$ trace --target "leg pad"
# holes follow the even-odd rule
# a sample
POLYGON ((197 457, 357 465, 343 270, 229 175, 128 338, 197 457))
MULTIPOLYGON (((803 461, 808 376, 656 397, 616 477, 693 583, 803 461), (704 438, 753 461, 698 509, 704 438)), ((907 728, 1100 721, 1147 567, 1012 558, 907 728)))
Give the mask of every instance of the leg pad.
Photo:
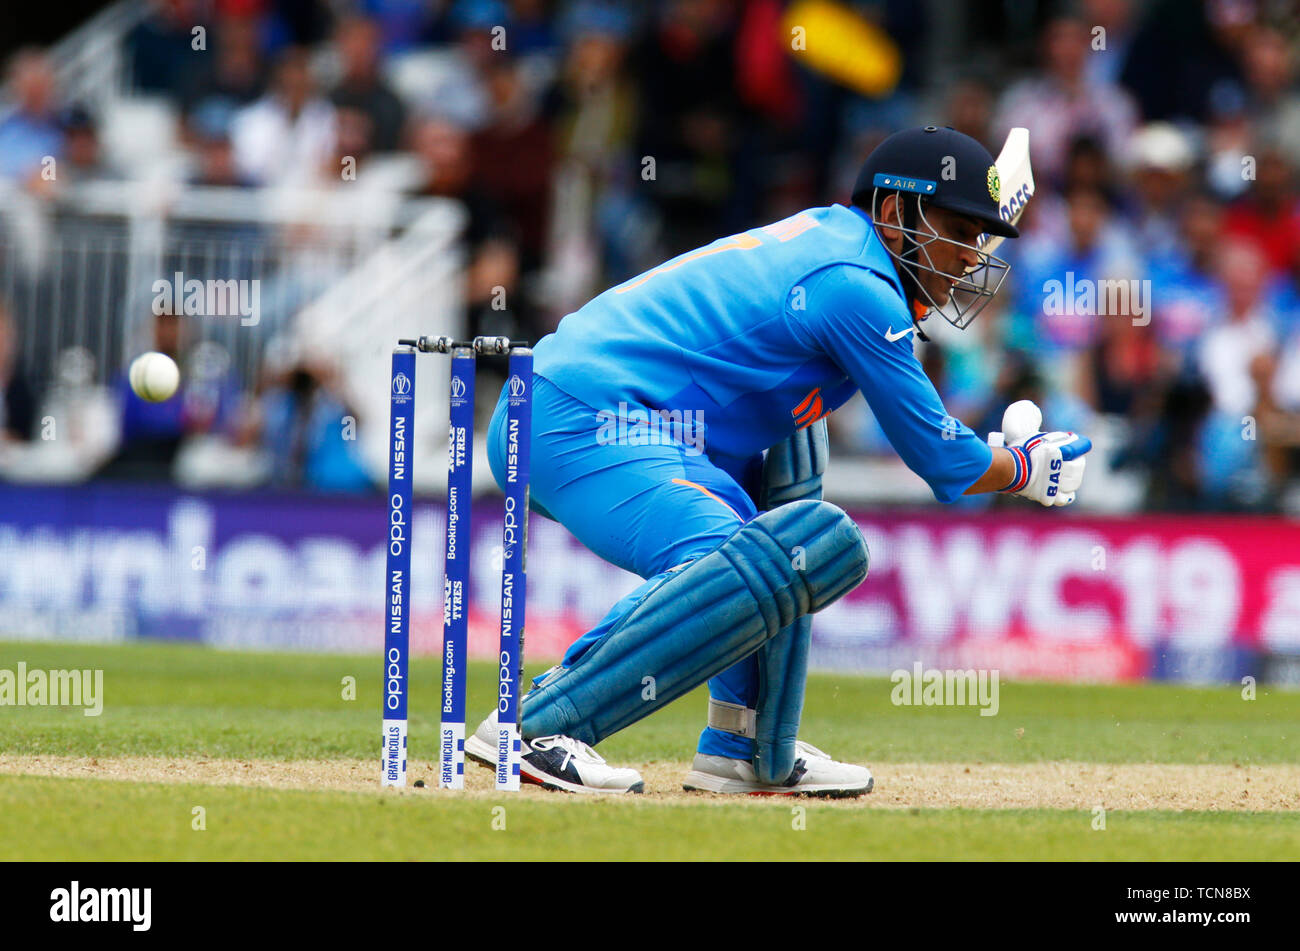
POLYGON ((556 671, 526 697, 523 704, 524 737, 566 734, 591 745, 662 707, 753 652, 798 618, 822 609, 855 587, 867 574, 868 550, 855 524, 842 510, 827 502, 808 500, 786 504, 743 525, 714 551, 686 565, 652 578, 632 599, 626 614, 570 667, 556 671))

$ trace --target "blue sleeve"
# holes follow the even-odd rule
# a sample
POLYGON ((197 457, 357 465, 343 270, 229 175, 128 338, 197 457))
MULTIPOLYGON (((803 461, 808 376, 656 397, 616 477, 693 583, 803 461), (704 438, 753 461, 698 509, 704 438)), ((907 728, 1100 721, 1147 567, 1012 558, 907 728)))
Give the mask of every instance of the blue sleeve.
POLYGON ((905 301, 886 280, 866 269, 837 264, 816 273, 806 280, 806 310, 802 313, 786 312, 800 333, 838 365, 862 393, 890 443, 907 466, 925 480, 939 502, 954 502, 989 469, 992 459, 992 449, 968 427, 949 415, 913 351, 912 334, 904 332, 913 326, 905 301))

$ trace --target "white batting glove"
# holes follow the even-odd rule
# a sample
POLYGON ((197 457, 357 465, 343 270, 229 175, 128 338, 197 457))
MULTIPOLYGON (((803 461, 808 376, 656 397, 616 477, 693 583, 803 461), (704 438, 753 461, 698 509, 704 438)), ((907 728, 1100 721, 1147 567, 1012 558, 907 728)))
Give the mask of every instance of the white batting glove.
POLYGON ((1037 433, 1021 445, 1008 447, 1016 461, 1016 474, 1011 483, 1001 491, 1034 500, 1045 506, 1062 506, 1072 504, 1082 481, 1086 460, 1084 456, 1092 447, 1090 440, 1073 432, 1037 433))
POLYGON ((1037 430, 1042 420, 1041 412, 1031 401, 1020 401, 1007 408, 1003 420, 1003 433, 990 433, 990 445, 1006 445, 1016 462, 1016 472, 1011 482, 1001 491, 1034 500, 1047 507, 1070 505, 1074 500, 1083 478, 1086 462, 1085 455, 1093 447, 1089 439, 1071 432, 1058 432, 1045 433, 1037 430))

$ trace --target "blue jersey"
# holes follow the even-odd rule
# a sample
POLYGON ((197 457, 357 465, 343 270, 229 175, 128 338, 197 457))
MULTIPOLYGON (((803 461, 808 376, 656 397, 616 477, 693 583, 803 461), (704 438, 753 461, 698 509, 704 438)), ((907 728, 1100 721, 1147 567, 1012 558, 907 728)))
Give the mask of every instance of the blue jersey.
POLYGON ((695 412, 704 425, 707 454, 742 459, 763 451, 843 404, 860 389, 895 450, 909 467, 927 481, 939 501, 954 501, 990 467, 991 449, 967 427, 950 417, 912 350, 912 318, 893 263, 864 212, 837 204, 808 210, 777 223, 721 239, 673 259, 599 295, 569 317, 535 347, 535 372, 591 408, 617 410, 619 403, 672 412, 695 412))

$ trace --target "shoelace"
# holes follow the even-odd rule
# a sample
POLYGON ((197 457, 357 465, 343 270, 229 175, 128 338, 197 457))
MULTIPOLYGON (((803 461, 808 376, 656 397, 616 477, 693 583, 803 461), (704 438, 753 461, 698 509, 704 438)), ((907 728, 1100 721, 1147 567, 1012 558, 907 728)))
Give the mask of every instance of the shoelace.
POLYGON ((831 760, 830 755, 806 742, 797 739, 795 746, 797 751, 803 753, 806 758, 816 758, 826 760, 831 760))
POLYGON ((567 767, 570 761, 574 759, 584 762, 599 764, 604 764, 605 760, 589 746, 571 737, 558 735, 533 739, 529 745, 535 748, 542 749, 560 748, 564 750, 566 755, 560 766, 562 770, 567 767))

